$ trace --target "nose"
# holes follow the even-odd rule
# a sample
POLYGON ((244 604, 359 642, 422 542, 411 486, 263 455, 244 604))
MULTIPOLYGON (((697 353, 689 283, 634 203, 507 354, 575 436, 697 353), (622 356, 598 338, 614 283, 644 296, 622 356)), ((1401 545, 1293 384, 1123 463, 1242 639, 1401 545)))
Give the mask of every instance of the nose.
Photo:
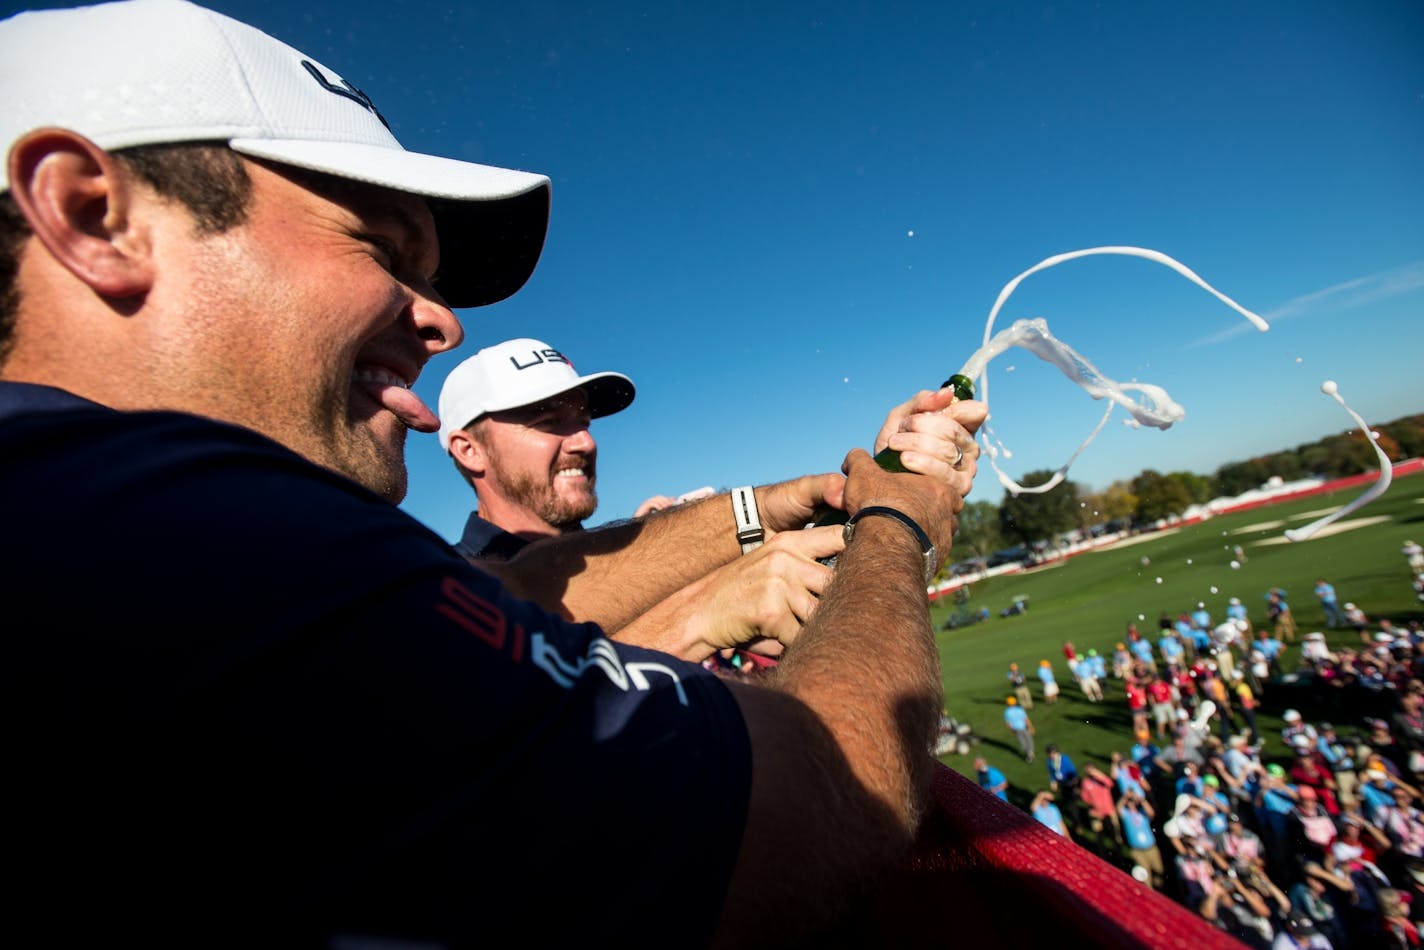
POLYGON ((410 310, 416 334, 424 344, 430 356, 449 351, 459 346, 465 336, 461 322, 434 289, 427 285, 411 288, 413 297, 410 310))
POLYGON ((564 446, 565 450, 571 453, 590 454, 596 449, 596 443, 586 422, 578 429, 566 436, 564 446))

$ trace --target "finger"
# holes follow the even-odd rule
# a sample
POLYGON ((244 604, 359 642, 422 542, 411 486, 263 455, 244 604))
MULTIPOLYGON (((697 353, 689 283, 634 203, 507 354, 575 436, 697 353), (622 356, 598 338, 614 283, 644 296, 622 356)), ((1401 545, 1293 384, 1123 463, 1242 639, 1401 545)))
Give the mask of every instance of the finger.
POLYGON ((824 505, 839 509, 844 507, 844 494, 845 476, 839 472, 803 476, 793 480, 765 487, 757 493, 762 523, 769 539, 782 531, 799 531, 824 505))
MULTIPOLYGON (((809 586, 797 588, 789 592, 787 600, 788 606, 792 614, 798 621, 797 629, 792 633, 799 633, 799 629, 808 621, 814 613, 820 601, 819 596, 820 591, 809 586)), ((823 585, 819 590, 824 590, 823 585)))
POLYGON ((902 429, 907 418, 918 413, 935 413, 950 406, 955 401, 954 391, 952 386, 937 390, 922 390, 903 403, 892 408, 877 435, 873 448, 877 453, 887 445, 891 436, 902 429))
POLYGON ((796 536, 784 542, 780 550, 774 549, 763 556, 759 563, 748 563, 747 568, 751 572, 747 582, 759 595, 767 597, 775 603, 769 614, 789 603, 798 617, 804 620, 808 613, 807 599, 813 600, 825 590, 833 576, 834 571, 819 560, 837 554, 844 549, 843 528, 840 524, 787 534, 796 536))
POLYGON ((844 547, 843 528, 839 525, 829 525, 780 533, 752 554, 759 554, 763 557, 772 557, 780 550, 810 561, 839 554, 844 547))
POLYGON ((979 450, 972 433, 956 421, 944 416, 920 414, 907 419, 907 428, 891 437, 889 447, 901 453, 901 462, 907 469, 925 474, 922 468, 915 468, 911 463, 927 465, 938 459, 953 467, 978 454, 979 450))
POLYGON ((977 460, 980 454, 977 444, 970 443, 966 445, 935 445, 930 452, 912 451, 901 452, 901 463, 907 471, 927 476, 948 485, 961 494, 967 493, 977 472, 977 460))
POLYGON ((987 404, 978 400, 964 400, 955 403, 943 414, 952 417, 971 432, 977 432, 987 418, 988 412, 987 404))
POLYGON ((779 658, 785 652, 785 644, 778 640, 767 638, 754 638, 741 647, 743 651, 771 658, 779 658))
POLYGON ((634 514, 634 518, 640 518, 650 513, 668 508, 677 504, 676 500, 668 496, 652 496, 639 505, 634 514))

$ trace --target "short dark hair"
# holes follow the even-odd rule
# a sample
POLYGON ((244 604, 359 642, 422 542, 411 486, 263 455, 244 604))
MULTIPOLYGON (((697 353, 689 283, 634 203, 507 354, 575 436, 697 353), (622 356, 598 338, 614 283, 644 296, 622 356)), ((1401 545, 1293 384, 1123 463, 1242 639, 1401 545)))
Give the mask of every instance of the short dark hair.
MULTIPOLYGON (((239 155, 219 141, 140 146, 114 151, 114 156, 137 177, 161 196, 177 202, 191 213, 197 234, 215 234, 231 229, 246 220, 252 192, 252 181, 239 155)), ((21 299, 16 285, 20 250, 33 233, 8 190, 0 194, 0 367, 4 364, 14 344, 14 328, 21 299)))

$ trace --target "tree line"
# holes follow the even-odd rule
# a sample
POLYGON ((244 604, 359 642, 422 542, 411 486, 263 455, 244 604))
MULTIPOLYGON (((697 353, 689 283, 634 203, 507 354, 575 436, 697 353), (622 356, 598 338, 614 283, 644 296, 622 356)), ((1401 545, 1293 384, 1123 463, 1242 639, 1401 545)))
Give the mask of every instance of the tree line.
MULTIPOLYGON (((1006 496, 1002 503, 970 502, 960 514, 955 550, 966 559, 989 558, 993 553, 1015 545, 1030 547, 1075 531, 1088 532, 1147 525, 1184 513, 1190 506, 1222 497, 1233 497, 1263 486, 1274 477, 1289 482, 1309 477, 1340 478, 1375 471, 1379 462, 1369 440, 1356 428, 1311 443, 1223 465, 1211 477, 1189 472, 1162 473, 1148 468, 1131 479, 1114 482, 1101 492, 1093 492, 1068 479, 1046 492, 1006 496)), ((1381 449, 1392 462, 1424 455, 1424 414, 1417 414, 1374 428, 1381 449)), ((1045 484, 1055 474, 1047 469, 1027 473, 1019 482, 1027 488, 1045 484)))

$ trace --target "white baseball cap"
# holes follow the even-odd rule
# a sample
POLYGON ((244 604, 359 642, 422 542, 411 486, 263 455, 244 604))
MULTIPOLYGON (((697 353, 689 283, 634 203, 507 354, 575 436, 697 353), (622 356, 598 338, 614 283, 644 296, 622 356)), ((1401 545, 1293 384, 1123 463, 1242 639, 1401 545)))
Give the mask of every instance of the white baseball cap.
POLYGON ((482 349, 455 367, 446 378, 438 400, 439 438, 442 449, 449 450, 449 433, 467 426, 482 415, 532 404, 581 387, 587 395, 591 417, 597 418, 618 412, 630 405, 635 395, 635 387, 627 376, 612 371, 580 376, 566 356, 542 341, 529 338, 516 338, 482 349))
MULTIPOLYGON (((328 67, 251 26, 183 0, 127 0, 95 6, 24 12, 0 22, 0 144, 6 156, 18 138, 40 127, 66 127, 110 151, 136 146, 190 142, 222 142, 243 155, 426 197, 436 222, 443 263, 435 287, 452 307, 471 307, 497 302, 516 292, 530 277, 542 251, 548 223, 550 184, 547 176, 410 152, 399 144, 371 99, 328 67)), ((0 194, 9 189, 7 161, 0 161, 0 194)))

